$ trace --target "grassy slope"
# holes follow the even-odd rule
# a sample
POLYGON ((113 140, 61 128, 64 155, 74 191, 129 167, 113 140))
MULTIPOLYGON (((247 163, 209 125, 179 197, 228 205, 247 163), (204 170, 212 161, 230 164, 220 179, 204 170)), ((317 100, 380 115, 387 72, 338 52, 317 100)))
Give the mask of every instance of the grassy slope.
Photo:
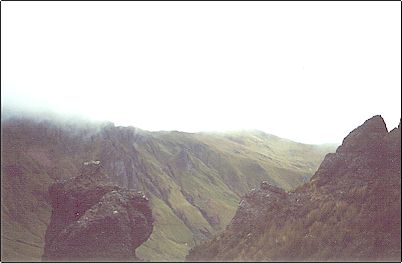
POLYGON ((143 190, 150 198, 156 220, 154 231, 150 239, 137 249, 139 257, 151 260, 183 260, 189 248, 224 229, 234 215, 240 196, 259 184, 263 179, 287 189, 295 187, 311 176, 326 153, 335 147, 320 147, 296 143, 255 131, 226 134, 193 134, 177 132, 147 132, 136 129, 110 126, 101 128, 88 125, 69 125, 49 123, 39 124, 25 120, 21 122, 4 122, 2 126, 2 259, 39 260, 42 252, 44 233, 52 210, 46 200, 47 188, 55 179, 77 175, 82 162, 91 159, 100 159, 105 165, 109 174, 122 185, 130 185, 129 180, 133 179, 132 188, 139 190, 143 190))
MULTIPOLYGON (((262 189, 248 194, 244 198, 247 208, 239 208, 234 221, 219 235, 193 249, 188 258, 189 261, 296 261, 396 261, 401 255, 401 179, 400 156, 400 131, 395 129, 374 147, 362 147, 357 151, 350 150, 345 154, 336 153, 339 158, 330 158, 323 162, 320 169, 311 181, 298 187, 283 198, 276 199, 275 195, 262 189)), ((367 141, 371 142, 375 136, 368 136, 367 141)))

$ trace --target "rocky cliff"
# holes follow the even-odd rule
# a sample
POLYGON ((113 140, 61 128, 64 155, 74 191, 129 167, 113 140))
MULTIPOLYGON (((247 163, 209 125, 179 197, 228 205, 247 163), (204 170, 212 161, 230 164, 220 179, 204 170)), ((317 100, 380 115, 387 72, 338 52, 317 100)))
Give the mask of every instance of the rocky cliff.
POLYGON ((288 192, 263 182, 258 190, 254 190, 244 196, 232 221, 223 233, 191 250, 187 259, 191 261, 204 260, 261 260, 265 261, 290 260, 377 260, 400 260, 401 254, 401 130, 400 125, 389 133, 381 116, 374 116, 349 134, 335 153, 328 153, 317 171, 308 183, 288 192))
POLYGON ((75 178, 53 184, 49 189, 49 194, 52 207, 52 213, 49 226, 46 231, 43 261, 67 261, 76 260, 93 261, 138 260, 134 250, 147 240, 152 233, 154 221, 147 197, 142 193, 136 193, 111 183, 106 174, 102 171, 102 167, 99 161, 90 161, 83 164, 81 174, 75 178))

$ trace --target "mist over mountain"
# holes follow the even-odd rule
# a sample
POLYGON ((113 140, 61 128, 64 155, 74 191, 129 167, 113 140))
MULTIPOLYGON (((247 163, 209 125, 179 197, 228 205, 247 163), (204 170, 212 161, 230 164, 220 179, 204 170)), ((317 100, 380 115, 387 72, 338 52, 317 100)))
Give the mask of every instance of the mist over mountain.
POLYGON ((83 163, 90 160, 99 160, 111 181, 122 187, 143 192, 149 200, 155 222, 152 234, 148 240, 136 250, 137 257, 148 260, 184 260, 190 248, 212 238, 226 227, 232 219, 242 196, 259 185, 261 181, 266 181, 273 185, 290 190, 309 180, 326 154, 335 150, 333 145, 309 145, 295 142, 254 130, 225 133, 188 133, 176 131, 151 132, 132 127, 115 126, 112 122, 93 122, 48 116, 11 114, 6 116, 2 111, 2 160, 1 164, 2 184, 2 260, 39 260, 43 253, 45 233, 50 221, 51 207, 48 189, 54 182, 75 177, 79 174, 83 163))
POLYGON ((211 261, 297 261, 399 261, 401 257, 401 125, 388 132, 384 121, 381 116, 374 116, 352 131, 334 153, 328 153, 310 181, 289 192, 263 181, 257 190, 255 189, 244 195, 235 215, 223 233, 216 236, 212 240, 199 245, 191 250, 187 260, 192 261, 206 260, 211 261))
POLYGON ((399 260, 401 252, 400 138, 401 82, 401 9, 397 1, 340 2, 287 1, 188 1, 1 1, 1 261, 223 261, 258 261, 399 260))

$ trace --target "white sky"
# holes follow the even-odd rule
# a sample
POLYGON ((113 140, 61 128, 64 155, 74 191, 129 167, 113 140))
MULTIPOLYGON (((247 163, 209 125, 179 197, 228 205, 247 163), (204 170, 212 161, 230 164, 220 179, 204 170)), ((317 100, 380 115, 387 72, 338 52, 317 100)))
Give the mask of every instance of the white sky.
POLYGON ((117 125, 130 125, 149 130, 220 131, 243 129, 259 129, 272 134, 306 143, 340 142, 348 133, 373 115, 382 114, 390 130, 399 124, 401 105, 401 2, 149 2, 1 2, 1 93, 2 107, 17 106, 32 110, 42 109, 71 114, 77 114, 94 119, 112 121, 117 125))

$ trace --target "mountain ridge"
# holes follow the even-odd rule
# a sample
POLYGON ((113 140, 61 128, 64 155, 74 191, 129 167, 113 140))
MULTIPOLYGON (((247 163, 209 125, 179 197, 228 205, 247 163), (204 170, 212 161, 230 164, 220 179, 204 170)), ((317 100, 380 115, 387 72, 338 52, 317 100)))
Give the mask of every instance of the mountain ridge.
POLYGON ((154 230, 149 240, 136 250, 139 257, 150 260, 183 260, 189 248, 221 231, 232 218, 241 196, 264 180, 287 189, 293 188, 307 180, 313 173, 326 153, 334 150, 334 148, 300 144, 253 136, 242 136, 233 138, 194 133, 162 132, 150 132, 133 127, 116 126, 109 122, 95 124, 86 122, 62 121, 55 122, 51 119, 37 120, 30 117, 2 119, 2 212, 4 223, 2 234, 5 242, 2 254, 9 258, 21 257, 30 260, 35 260, 41 257, 41 250, 21 243, 15 240, 24 240, 28 243, 43 247, 44 235, 51 213, 47 189, 55 180, 71 178, 78 174, 83 162, 89 160, 100 160, 115 184, 146 193, 149 198, 155 217, 154 230))
POLYGON ((208 260, 282 261, 305 260, 309 261, 346 260, 400 260, 401 206, 401 132, 400 125, 388 132, 384 120, 377 114, 349 133, 335 152, 327 154, 316 172, 308 182, 290 191, 271 186, 265 181, 258 190, 253 190, 244 196, 233 219, 223 232, 212 239, 193 248, 187 257, 189 261, 208 260))

